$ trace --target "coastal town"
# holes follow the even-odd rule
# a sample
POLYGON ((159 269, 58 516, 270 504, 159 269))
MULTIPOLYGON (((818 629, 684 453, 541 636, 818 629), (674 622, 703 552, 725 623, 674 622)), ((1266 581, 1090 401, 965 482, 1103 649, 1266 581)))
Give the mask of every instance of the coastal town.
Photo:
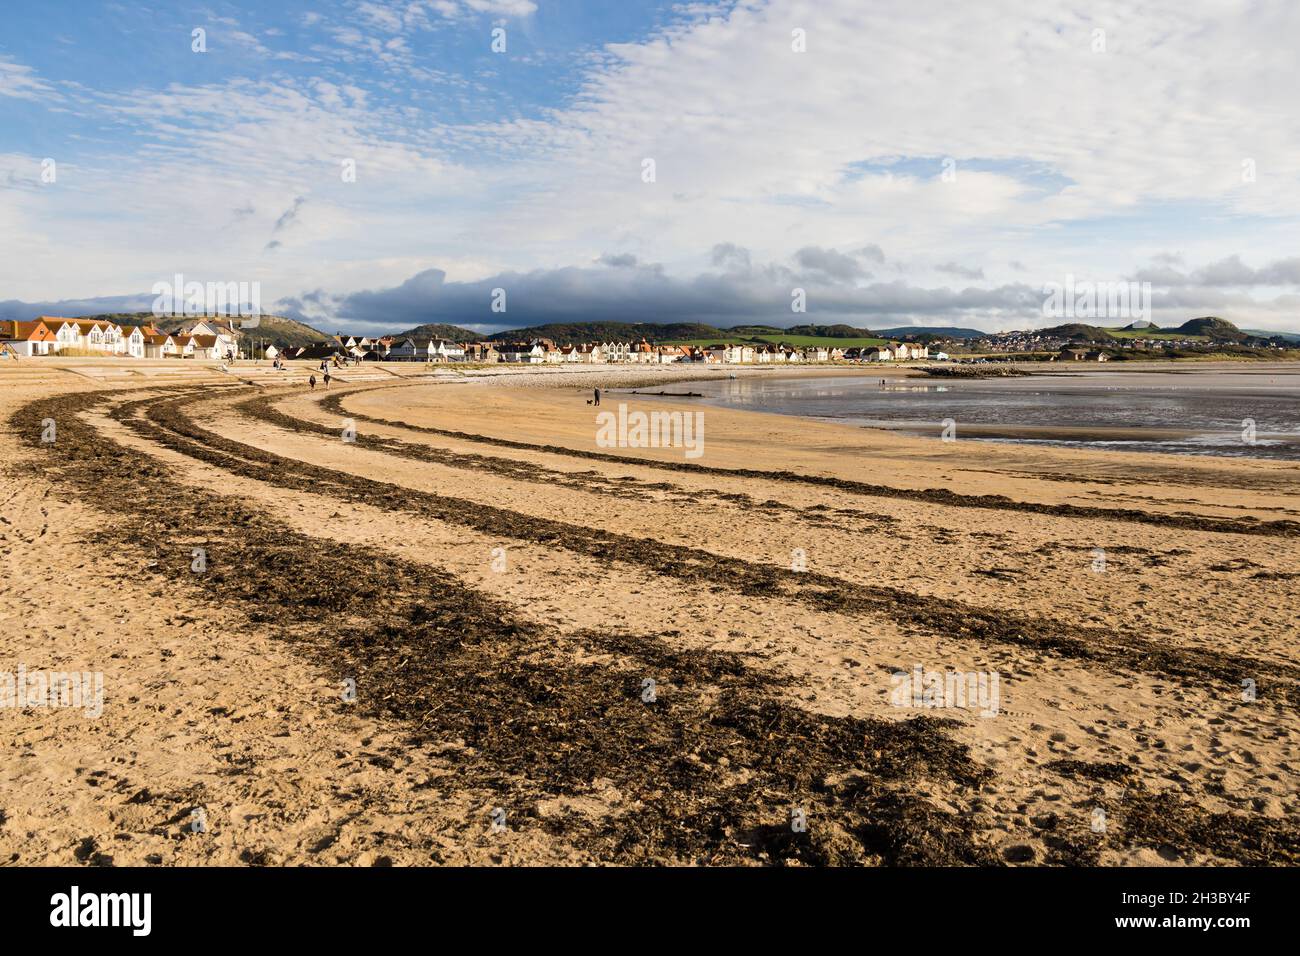
POLYGON ((880 332, 842 327, 807 326, 794 334, 773 328, 758 336, 753 328, 700 330, 718 338, 657 338, 642 326, 623 326, 619 323, 590 323, 509 331, 480 339, 470 329, 452 329, 455 334, 421 335, 424 327, 401 333, 374 335, 330 334, 278 316, 180 315, 141 313, 131 315, 71 317, 40 315, 28 320, 0 320, 0 355, 17 359, 43 356, 221 361, 251 360, 327 362, 350 365, 371 362, 420 363, 430 365, 692 365, 801 366, 911 362, 1090 362, 1192 358, 1208 356, 1273 359, 1290 356, 1300 337, 1283 334, 1260 335, 1216 317, 1200 317, 1165 330, 1143 321, 1116 329, 1073 323, 1046 329, 985 334, 976 330, 921 327, 880 332))
POLYGON ((256 343, 232 321, 206 317, 170 334, 149 325, 122 324, 110 320, 42 316, 30 321, 0 322, 0 352, 19 357, 58 355, 67 356, 198 359, 232 361, 236 359, 337 360, 341 362, 507 363, 533 365, 612 364, 661 365, 677 363, 786 365, 837 362, 874 362, 948 359, 946 353, 931 354, 928 345, 902 342, 844 348, 824 344, 796 346, 781 342, 766 344, 657 345, 644 340, 558 344, 548 337, 508 342, 457 342, 444 339, 397 336, 366 337, 337 334, 324 343, 297 346, 256 343))
POLYGON ((605 342, 557 345, 552 339, 534 338, 527 341, 459 343, 436 339, 337 337, 335 343, 303 349, 295 357, 317 358, 343 350, 343 355, 360 360, 496 363, 500 362, 535 365, 603 364, 633 364, 660 365, 678 363, 723 364, 801 364, 843 361, 880 361, 930 359, 928 347, 898 343, 862 348, 840 348, 822 345, 797 347, 783 343, 764 344, 656 345, 642 339, 638 342, 605 342))

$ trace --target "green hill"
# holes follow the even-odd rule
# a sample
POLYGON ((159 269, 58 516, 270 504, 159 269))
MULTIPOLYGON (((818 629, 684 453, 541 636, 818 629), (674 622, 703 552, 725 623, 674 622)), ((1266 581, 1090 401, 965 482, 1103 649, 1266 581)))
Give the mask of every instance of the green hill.
POLYGON ((1064 338, 1074 341, 1089 342, 1103 342, 1113 339, 1112 331, 1105 328, 1079 323, 1068 323, 1059 326, 1038 330, 1040 335, 1064 338))
POLYGON ((718 340, 728 338, 728 333, 713 326, 697 323, 632 323, 609 321, 600 322, 554 323, 499 332, 487 337, 494 341, 524 341, 536 338, 545 338, 560 343, 574 343, 590 341, 624 341, 645 339, 658 342, 703 338, 718 340))
MULTIPOLYGON (((809 325, 794 326, 787 329, 763 329, 761 334, 776 334, 791 337, 800 337, 842 339, 878 338, 877 334, 868 329, 854 327, 844 324, 820 325, 809 325)), ((739 332, 746 327, 736 327, 730 331, 739 332)))
POLYGON ((1187 335, 1203 336, 1216 341, 1240 341, 1249 337, 1232 323, 1219 317, 1209 316, 1191 319, 1175 329, 1163 331, 1173 331, 1187 335))
POLYGON ((1249 334, 1239 329, 1232 323, 1217 317, 1203 317, 1190 320, 1179 326, 1163 328, 1150 324, 1135 328, 1138 323, 1122 328, 1106 330, 1115 338, 1124 339, 1133 339, 1137 338, 1157 340, 1180 339, 1188 339, 1200 342, 1206 341, 1223 342, 1241 342, 1248 338, 1249 334))
POLYGON ((444 340, 454 342, 477 342, 483 339, 483 334, 454 325, 439 323, 426 323, 400 333, 396 337, 408 337, 418 340, 431 339, 444 340))
POLYGON ((1248 335, 1255 336, 1261 338, 1278 338, 1288 343, 1300 343, 1300 333, 1294 332, 1283 332, 1253 329, 1243 329, 1242 331, 1248 335))
POLYGON ((942 339, 974 339, 984 337, 987 333, 974 328, 964 327, 920 326, 904 326, 878 330, 876 334, 882 336, 896 339, 910 335, 919 336, 929 336, 942 339))

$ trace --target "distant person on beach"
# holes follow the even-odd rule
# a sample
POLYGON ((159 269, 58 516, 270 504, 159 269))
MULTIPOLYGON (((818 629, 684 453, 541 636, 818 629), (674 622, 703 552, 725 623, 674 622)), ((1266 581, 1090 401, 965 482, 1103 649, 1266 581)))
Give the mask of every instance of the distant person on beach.
POLYGON ((316 378, 313 373, 309 378, 309 384, 311 389, 314 390, 316 383, 316 378))
POLYGON ((601 402, 601 391, 598 387, 594 389, 594 405, 599 406, 601 402))
POLYGON ((331 378, 330 372, 327 368, 323 375, 323 380, 324 386, 327 390, 330 384, 331 378))

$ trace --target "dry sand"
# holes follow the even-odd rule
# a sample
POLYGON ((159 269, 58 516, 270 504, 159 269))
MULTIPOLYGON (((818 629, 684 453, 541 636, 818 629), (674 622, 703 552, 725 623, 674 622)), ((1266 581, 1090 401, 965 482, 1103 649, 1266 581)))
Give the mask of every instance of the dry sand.
POLYGON ((331 393, 282 387, 268 370, 81 363, 4 369, 0 538, 8 598, 0 608, 0 670, 103 672, 103 715, 53 708, 0 709, 9 731, 0 781, 0 858, 15 863, 535 863, 580 862, 1295 863, 1300 857, 1297 833, 1300 467, 1287 463, 961 443, 610 393, 603 409, 704 411, 705 450, 600 448, 589 388, 690 378, 679 369, 438 375, 402 368, 346 371, 331 393), (997 709, 896 707, 891 674, 914 669, 998 675, 997 709), (45 415, 59 422, 53 446, 37 439, 45 415), (190 571, 192 548, 207 551, 211 570, 190 571), (357 680, 356 702, 341 699, 345 680, 357 680))

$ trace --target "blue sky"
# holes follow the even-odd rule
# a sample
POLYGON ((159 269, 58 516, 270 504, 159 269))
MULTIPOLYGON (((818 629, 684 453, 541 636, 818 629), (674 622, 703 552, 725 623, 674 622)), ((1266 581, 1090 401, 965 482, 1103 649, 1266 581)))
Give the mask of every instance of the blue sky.
MULTIPOLYGON (((488 115, 504 118, 535 116, 578 92, 585 58, 598 56, 605 43, 634 41, 674 18, 671 4, 549 2, 526 17, 510 17, 464 8, 458 16, 438 18, 431 10, 422 16, 428 28, 401 32, 402 47, 383 51, 388 63, 348 42, 352 36, 366 36, 387 18, 406 15, 403 5, 357 4, 347 7, 290 0, 273 3, 102 3, 55 0, 47 3, 6 5, 0 51, 34 69, 38 74, 88 89, 125 94, 140 88, 161 89, 173 84, 206 85, 279 76, 357 86, 380 99, 414 108, 438 123, 472 123, 488 115), (497 25, 507 27, 507 57, 490 50, 490 30, 497 25), (190 34, 197 28, 205 29, 208 55, 194 56, 190 34)), ((87 123, 73 114, 53 115, 31 102, 14 104, 4 128, 18 146, 57 148, 75 158, 105 142, 121 142, 128 131, 115 123, 87 123)), ((531 3, 484 4, 488 10, 526 9, 531 3)))
POLYGON ((54 0, 0 11, 0 254, 0 317, 150 305, 152 285, 180 273, 197 281, 258 282, 263 306, 327 327, 374 331, 439 320, 485 329, 567 318, 974 325, 992 329, 1054 324, 1040 309, 1046 283, 1151 280, 1158 322, 1218 313, 1251 328, 1300 327, 1300 132, 1289 97, 1300 15, 1292 5, 1247 2, 1032 4, 994 0, 974 11, 933 0, 755 0, 691 3, 524 0, 372 0, 124 4, 54 0), (808 313, 790 313, 791 289, 806 289, 808 313), (507 290, 506 315, 488 309, 494 288, 507 290), (205 52, 193 51, 195 29, 204 31, 205 52), (505 50, 493 51, 494 30, 504 31, 505 50))

